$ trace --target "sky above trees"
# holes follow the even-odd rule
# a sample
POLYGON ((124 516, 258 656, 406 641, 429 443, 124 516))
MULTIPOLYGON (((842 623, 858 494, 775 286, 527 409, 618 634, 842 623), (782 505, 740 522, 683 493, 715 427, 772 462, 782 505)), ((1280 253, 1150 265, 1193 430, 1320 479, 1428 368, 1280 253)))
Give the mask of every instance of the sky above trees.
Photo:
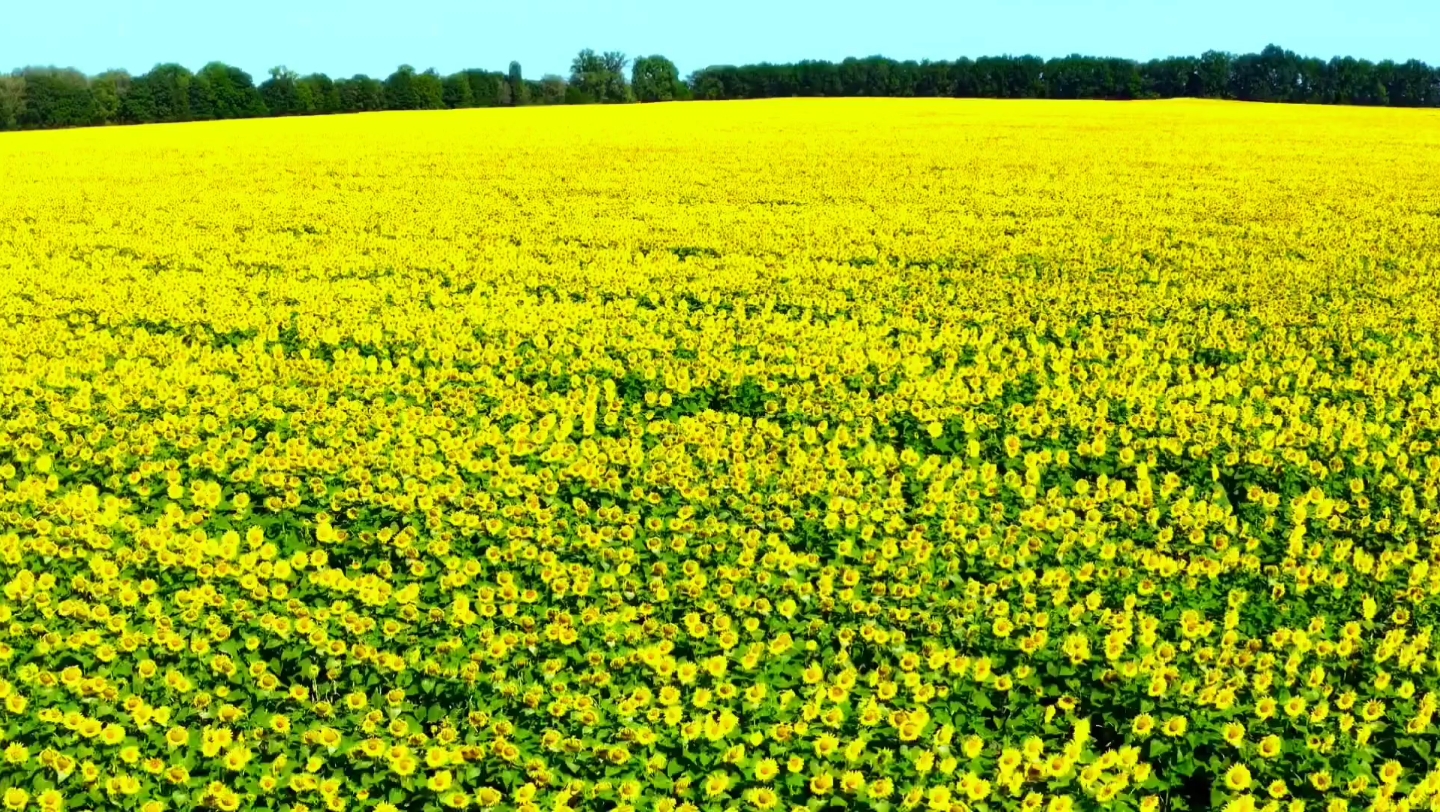
POLYGON ((478 2, 474 0, 419 0, 399 6, 378 0, 257 0, 237 6, 163 0, 69 0, 61 23, 53 7, 31 3, 7 8, 0 30, 0 69, 29 64, 72 66, 92 75, 114 67, 140 73, 163 61, 197 66, 219 58, 259 77, 278 64, 303 73, 388 75, 399 63, 446 72, 477 66, 500 70, 516 59, 529 75, 564 74, 580 48, 669 56, 683 74, 710 65, 885 54, 900 59, 950 59, 966 55, 1032 54, 1049 58, 1076 53, 1144 59, 1216 49, 1250 53, 1273 41, 1302 54, 1440 62, 1440 5, 1430 0, 1397 0, 1372 4, 1326 0, 1211 0, 1202 6, 1149 0, 899 0, 879 5, 848 0, 734 0, 718 6, 650 0, 549 0, 545 4, 478 2))

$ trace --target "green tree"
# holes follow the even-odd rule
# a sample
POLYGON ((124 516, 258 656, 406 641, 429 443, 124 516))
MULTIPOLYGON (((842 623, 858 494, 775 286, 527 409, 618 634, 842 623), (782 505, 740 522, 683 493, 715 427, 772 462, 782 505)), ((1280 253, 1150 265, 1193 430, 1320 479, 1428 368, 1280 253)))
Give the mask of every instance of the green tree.
POLYGON ((480 107, 504 106, 509 103, 509 86, 507 77, 504 73, 474 69, 468 69, 456 74, 462 77, 469 86, 469 91, 473 106, 480 107))
POLYGON ((729 98, 722 73, 726 68, 718 66, 711 67, 693 72, 687 79, 686 84, 690 88, 693 98, 703 100, 716 100, 729 98))
POLYGON ((151 123, 157 121, 154 95, 152 92, 149 74, 145 74, 131 79, 129 91, 121 96, 120 120, 125 123, 136 124, 151 123))
POLYGON ((196 79, 202 79, 209 85, 214 97, 214 117, 218 119, 232 119, 262 116, 267 114, 265 103, 250 74, 241 69, 216 61, 206 64, 196 75, 196 79))
POLYGON ((1387 82, 1387 90, 1390 104, 1400 106, 1428 107, 1440 104, 1440 71, 1432 71, 1425 63, 1412 59, 1402 64, 1394 66, 1387 82))
POLYGON ((631 100, 630 89, 625 77, 624 71, 627 61, 624 55, 618 52, 597 53, 591 49, 583 49, 572 62, 569 84, 579 98, 600 103, 619 103, 631 100))
POLYGON ((385 80, 385 91, 386 109, 395 110, 408 110, 419 109, 420 103, 415 88, 416 70, 408 64, 401 66, 385 80))
POLYGON ((1229 77, 1233 61, 1232 54, 1211 50, 1200 55, 1196 68, 1197 84, 1197 96, 1207 98, 1229 98, 1229 77))
POLYGON ((547 105, 563 104, 565 99, 567 84, 564 78, 555 74, 545 74, 539 82, 539 103, 547 105))
POLYGON ((270 69, 268 79, 259 86, 259 93, 270 114, 276 116, 302 115, 311 112, 313 105, 313 98, 308 87, 300 83, 298 74, 282 65, 270 69))
POLYGON ((174 63, 159 64, 144 76, 150 95, 153 113, 153 122, 177 122, 190 120, 190 86, 194 78, 192 73, 185 67, 174 63))
POLYGON ((19 127, 19 122, 24 110, 25 94, 25 81, 23 76, 17 75, 0 75, 0 130, 12 130, 19 127))
POLYGON ((50 128, 84 126, 94 123, 95 115, 94 101, 86 76, 77 70, 48 67, 25 68, 21 73, 25 83, 25 106, 19 117, 19 126, 27 128, 50 128))
POLYGON ((96 124, 110 124, 120 122, 124 100, 130 91, 132 79, 125 70, 111 70, 100 74, 93 78, 90 83, 94 106, 96 124))
POLYGON ((474 97, 469 80, 464 73, 456 73, 445 77, 443 91, 444 106, 449 109, 455 109, 468 108, 474 106, 474 97))
POLYGON ((678 71, 672 62, 660 54, 636 58, 632 68, 631 87, 636 100, 642 102, 673 101, 676 97, 677 88, 681 85, 678 71))
POLYGON ((310 112, 320 114, 328 114, 341 112, 342 108, 338 92, 334 82, 324 73, 315 73, 303 77, 298 80, 300 87, 308 90, 311 101, 310 112))
POLYGON ((347 79, 336 81, 336 91, 340 101, 340 111, 349 113, 385 110, 385 101, 384 86, 379 80, 363 75, 357 75, 347 79))
POLYGON ((216 110, 217 104, 216 93, 208 78, 203 75, 197 74, 190 81, 188 90, 189 118, 196 121, 211 120, 217 117, 216 110))
POLYGON ((415 95, 417 109, 441 109, 445 108, 443 80, 433 68, 415 76, 412 85, 415 95))
POLYGON ((510 93, 509 104, 517 106, 529 104, 528 89, 524 81, 520 64, 516 61, 512 61, 509 66, 507 76, 507 85, 510 93))

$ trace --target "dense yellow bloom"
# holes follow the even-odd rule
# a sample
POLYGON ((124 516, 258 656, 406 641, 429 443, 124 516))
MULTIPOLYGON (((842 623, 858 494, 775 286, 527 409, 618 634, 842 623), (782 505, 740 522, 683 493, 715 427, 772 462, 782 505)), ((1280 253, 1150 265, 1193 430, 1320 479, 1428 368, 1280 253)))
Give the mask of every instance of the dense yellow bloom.
POLYGON ((438 793, 442 793, 451 787, 453 783, 453 777, 451 772, 447 770, 442 770, 430 775, 427 780, 427 787, 432 791, 438 793))
POLYGON ((1246 731, 1243 725, 1231 722, 1225 725, 1222 729, 1222 735, 1227 744, 1236 747, 1240 746, 1244 739, 1246 731))
POLYGON ((706 796, 712 798, 725 793, 730 786, 731 780, 729 776, 724 773, 719 772, 710 774, 705 780, 704 789, 706 796))
POLYGON ((1440 789, 1424 750, 1439 696, 1432 639, 1440 582, 1431 544, 1440 534, 1440 295, 1433 247, 1440 243, 1440 120, 1433 111, 1258 106, 1188 101, 1131 104, 868 99, 391 114, 0 135, 0 709, 4 764, 28 776, 0 802, 53 809, 98 794, 152 812, 181 803, 233 811, 257 799, 307 812, 416 807, 685 811, 727 802, 761 810, 803 808, 819 796, 929 810, 1004 804, 1056 812, 1113 804, 1156 810, 1221 748, 1232 763, 1214 779, 1229 809, 1428 806, 1440 789))

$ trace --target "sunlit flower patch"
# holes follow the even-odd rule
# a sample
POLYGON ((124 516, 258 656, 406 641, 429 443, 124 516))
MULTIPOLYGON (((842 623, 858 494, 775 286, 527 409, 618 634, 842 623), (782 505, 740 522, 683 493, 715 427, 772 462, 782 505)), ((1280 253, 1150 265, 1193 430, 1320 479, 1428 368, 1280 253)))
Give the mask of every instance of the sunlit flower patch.
POLYGON ((0 805, 6 810, 654 810, 1437 809, 1436 539, 1440 539, 1440 266, 1440 118, 1429 112, 1227 105, 796 100, 754 103, 383 115, 0 136, 0 805))

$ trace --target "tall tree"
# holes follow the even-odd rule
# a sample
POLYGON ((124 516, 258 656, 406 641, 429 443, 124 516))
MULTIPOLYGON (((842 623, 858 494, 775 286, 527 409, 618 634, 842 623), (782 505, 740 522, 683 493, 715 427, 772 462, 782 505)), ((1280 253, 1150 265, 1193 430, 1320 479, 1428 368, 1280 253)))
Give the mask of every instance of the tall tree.
POLYGON ((338 91, 333 81, 324 73, 313 73, 299 79, 298 84, 303 88, 307 89, 311 100, 310 112, 318 114, 327 114, 341 112, 342 107, 338 91))
POLYGON ((148 73, 131 78, 129 91, 121 96, 120 121, 131 124, 143 124, 157 121, 156 112, 155 97, 151 89, 151 81, 148 73))
POLYGON ((121 70, 110 70, 102 73, 93 78, 90 83, 95 109, 95 124, 113 124, 121 121, 124 101, 130 90, 132 80, 128 72, 121 70))
POLYGON ((415 76, 412 84, 415 94, 417 109, 441 109, 445 108, 443 80, 433 68, 415 76))
POLYGON ((416 73, 415 69, 408 64, 399 66, 385 81, 385 88, 386 108, 392 110, 410 110, 419 108, 419 102, 415 92, 414 84, 416 73))
POLYGON ((1325 95, 1331 103, 1361 105, 1385 104, 1388 100, 1388 93, 1377 72, 1376 66, 1368 61, 1349 57, 1335 57, 1327 65, 1325 83, 1325 95))
POLYGON ((0 75, 0 130, 12 130, 18 128, 20 120, 24 114, 25 92, 25 81, 23 75, 0 75))
POLYGON ((177 122, 190 120, 190 85, 194 76, 186 67, 173 63, 167 63, 156 66, 144 76, 152 100, 154 121, 161 122, 177 122))
POLYGON ((627 61, 624 55, 618 52, 597 53, 591 49, 584 49, 573 59, 569 85, 582 100, 603 103, 617 103, 631 100, 630 91, 624 72, 627 61))
POLYGON ((556 74, 545 74, 539 82, 539 103, 547 105, 564 104, 568 85, 564 78, 556 74))
POLYGON ((197 79, 202 79, 209 85, 214 97, 214 117, 220 119, 232 119, 262 116, 267 113, 264 101, 250 74, 236 67, 216 61, 206 64, 196 75, 197 79))
POLYGON ((1440 71, 1432 71, 1425 63, 1412 59, 1402 64, 1396 65, 1388 72, 1387 93, 1390 104, 1398 106, 1417 107, 1435 106, 1440 103, 1440 71))
POLYGON ((1229 78, 1234 60, 1232 54, 1211 50, 1203 53, 1199 58, 1196 68, 1198 96, 1208 98, 1229 98, 1229 78))
POLYGON ((517 61, 512 61, 509 65, 507 76, 507 84, 509 91, 508 105, 523 105, 529 103, 528 89, 524 81, 521 66, 517 61))
POLYGON ((95 123, 94 100, 86 76, 77 70, 46 67, 33 67, 22 70, 25 93, 25 105, 18 118, 19 126, 29 128, 49 128, 82 126, 95 123))
POLYGON ((309 87, 302 84, 297 73, 282 65, 270 69, 268 79, 262 83, 258 89, 264 103, 270 114, 276 116, 304 115, 313 111, 313 98, 309 87))
POLYGON ((341 112, 351 113, 384 110, 385 106, 384 86, 379 80, 363 75, 358 74, 348 79, 342 79, 336 82, 336 93, 339 98, 341 112))
POLYGON ((915 92, 916 96, 931 97, 946 97, 951 95, 953 84, 949 63, 942 61, 937 62, 923 61, 918 67, 915 92))
POLYGON ((188 92, 189 119, 200 121, 209 120, 217 118, 217 100, 215 90, 208 78, 202 74, 195 74, 189 83, 188 92))
POLYGON ((509 85, 506 73, 469 69, 459 73, 468 84, 473 105, 479 107, 505 106, 509 104, 509 85))
POLYGON ((1299 61, 1295 54, 1272 44, 1257 54, 1244 54, 1234 59, 1231 64, 1230 79, 1230 95, 1238 99, 1248 101, 1275 102, 1302 101, 1299 61))
POLYGON ((734 97, 729 94, 725 81, 725 72, 736 70, 728 66, 712 66, 712 67, 692 72, 686 81, 694 98, 701 100, 718 100, 734 97))
POLYGON ((640 102, 650 102, 671 101, 675 99, 677 88, 680 84, 678 71, 673 63, 664 56, 654 55, 636 58, 632 70, 631 86, 636 100, 640 102))
POLYGON ((455 109, 466 108, 474 106, 474 95, 469 81, 464 73, 456 73, 445 77, 443 91, 444 106, 449 109, 455 109))

